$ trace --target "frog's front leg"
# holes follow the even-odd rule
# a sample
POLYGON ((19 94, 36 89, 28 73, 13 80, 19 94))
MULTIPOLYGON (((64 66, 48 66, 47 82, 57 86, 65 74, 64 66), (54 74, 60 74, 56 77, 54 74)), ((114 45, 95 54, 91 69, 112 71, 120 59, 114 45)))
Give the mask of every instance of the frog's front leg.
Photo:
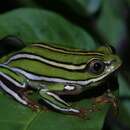
POLYGON ((63 100, 57 95, 55 93, 51 92, 46 89, 40 89, 39 92, 40 95, 45 102, 53 108, 58 111, 71 114, 79 114, 81 111, 77 109, 71 107, 71 105, 70 105, 63 100))
POLYGON ((119 104, 117 97, 114 95, 112 93, 110 89, 108 89, 107 92, 100 96, 95 99, 95 102, 98 103, 110 103, 115 110, 118 111, 119 106, 118 102, 119 104))

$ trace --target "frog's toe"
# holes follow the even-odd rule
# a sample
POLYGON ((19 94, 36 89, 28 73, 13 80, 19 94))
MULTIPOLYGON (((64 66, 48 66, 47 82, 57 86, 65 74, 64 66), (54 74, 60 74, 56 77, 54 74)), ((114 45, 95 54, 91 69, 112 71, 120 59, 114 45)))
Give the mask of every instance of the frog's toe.
POLYGON ((80 108, 79 111, 79 113, 75 113, 74 115, 84 119, 88 119, 88 113, 89 111, 83 108, 80 108))
POLYGON ((34 102, 28 102, 28 105, 27 106, 33 110, 31 111, 38 111, 40 108, 39 104, 38 104, 34 102))

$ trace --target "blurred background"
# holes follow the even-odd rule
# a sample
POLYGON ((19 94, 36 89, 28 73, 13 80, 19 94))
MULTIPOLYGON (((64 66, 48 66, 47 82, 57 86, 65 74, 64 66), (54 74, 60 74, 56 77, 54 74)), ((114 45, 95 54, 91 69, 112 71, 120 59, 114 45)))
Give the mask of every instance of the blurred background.
MULTIPOLYGON (((20 43, 19 45, 15 45, 3 44, 2 40, 4 36, 8 34, 12 34, 16 35, 21 38, 25 42, 31 43, 33 42, 48 41, 52 41, 57 43, 62 43, 63 47, 67 41, 70 44, 66 45, 71 48, 72 47, 86 49, 90 50, 95 48, 101 45, 110 44, 115 47, 118 54, 123 60, 123 65, 120 72, 118 79, 119 83, 119 98, 120 102, 119 113, 119 117, 115 116, 109 111, 104 124, 103 130, 130 130, 130 73, 130 40, 130 36, 129 38, 130 32, 130 0, 55 0, 57 1, 51 0, 0 0, 0 39, 1 37, 0 46, 0 51, 1 57, 13 51, 18 50, 24 47, 26 43, 20 43), (59 23, 63 20, 58 17, 53 18, 45 16, 43 19, 38 18, 39 22, 37 27, 32 27, 37 23, 33 22, 27 28, 23 25, 27 22, 21 19, 10 13, 13 10, 19 9, 20 8, 28 8, 46 10, 52 12, 61 16, 66 20, 70 22, 70 24, 66 26, 66 22, 63 22, 61 26, 59 23), (39 28, 43 24, 42 21, 44 19, 49 19, 44 23, 44 27, 39 28), (58 27, 62 26, 62 32, 58 27), (33 32, 31 37, 29 31, 33 32), (76 28, 70 26, 72 25, 76 26, 76 28), (22 23, 18 26, 18 22, 22 23), (18 28, 17 31, 13 28, 18 28), (6 17, 3 15, 7 13, 6 17), (21 35, 24 33, 26 35, 21 35)), ((23 17, 27 18, 28 14, 24 14, 24 12, 17 11, 19 15, 26 15, 23 17)), ((29 18, 31 22, 36 19, 32 17, 29 18)))

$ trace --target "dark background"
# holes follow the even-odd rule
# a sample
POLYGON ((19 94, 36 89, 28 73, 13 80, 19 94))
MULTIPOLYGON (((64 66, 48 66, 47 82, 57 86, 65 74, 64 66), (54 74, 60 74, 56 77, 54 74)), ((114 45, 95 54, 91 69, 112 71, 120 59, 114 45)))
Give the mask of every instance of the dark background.
MULTIPOLYGON (((111 130, 109 129, 118 130, 130 130, 129 119, 128 121, 129 116, 126 119, 125 115, 129 115, 130 114, 129 108, 124 105, 129 104, 130 98, 129 94, 125 94, 125 88, 128 93, 130 93, 130 75, 129 77, 130 69, 130 46, 129 42, 130 38, 129 39, 130 29, 130 1, 128 0, 117 0, 113 1, 111 0, 108 2, 98 0, 96 1, 92 0, 94 4, 87 2, 86 3, 86 5, 81 5, 73 2, 67 2, 64 0, 56 0, 58 1, 50 0, 3 0, 5 1, 0 1, 0 13, 2 14, 8 12, 17 8, 26 7, 24 8, 28 7, 39 8, 53 11, 61 15, 66 19, 72 23, 86 30, 92 37, 97 44, 98 45, 105 45, 107 42, 115 47, 118 54, 122 59, 123 63, 120 74, 122 75, 127 85, 126 89, 123 85, 121 86, 120 87, 120 104, 121 104, 119 112, 120 112, 120 116, 118 117, 113 116, 113 115, 110 110, 109 112, 104 125, 104 130, 111 130), (93 5, 92 8, 88 8, 92 5, 93 5)), ((1 57, 6 54, 12 52, 10 51, 18 50, 25 46, 22 44, 18 45, 0 44, 0 51, 1 57)), ((90 1, 91 0, 87 0, 85 1, 90 1)))

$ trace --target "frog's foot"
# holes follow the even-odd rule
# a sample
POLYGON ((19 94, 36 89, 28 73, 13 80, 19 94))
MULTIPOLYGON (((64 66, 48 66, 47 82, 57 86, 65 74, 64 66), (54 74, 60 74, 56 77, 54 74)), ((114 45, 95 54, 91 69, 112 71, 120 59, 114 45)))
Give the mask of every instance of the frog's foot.
POLYGON ((23 99, 27 102, 27 106, 33 110, 31 111, 36 111, 40 109, 40 105, 36 102, 33 101, 26 97, 23 97, 23 99))
POLYGON ((95 103, 93 104, 92 105, 88 110, 90 112, 99 112, 100 110, 95 103))
POLYGON ((40 109, 40 107, 39 103, 31 100, 28 96, 28 95, 31 91, 26 90, 23 90, 18 92, 19 94, 19 98, 20 98, 26 103, 24 105, 28 106, 30 108, 34 111, 38 111, 36 110, 40 109))
POLYGON ((103 103, 107 103, 112 104, 112 107, 116 110, 118 111, 118 101, 116 97, 110 92, 110 90, 108 90, 108 92, 103 95, 98 97, 95 99, 95 103, 101 103, 99 104, 103 103))
POLYGON ((87 118, 88 120, 88 115, 89 111, 87 109, 81 108, 79 109, 79 113, 72 113, 72 115, 85 119, 87 118))
POLYGON ((33 102, 28 102, 27 106, 33 110, 31 111, 36 111, 40 109, 40 107, 37 103, 33 102))
POLYGON ((85 108, 80 108, 79 110, 80 112, 76 114, 75 115, 84 119, 89 119, 89 114, 95 112, 99 112, 101 110, 98 108, 97 107, 94 103, 90 108, 87 108, 83 109, 85 108))

